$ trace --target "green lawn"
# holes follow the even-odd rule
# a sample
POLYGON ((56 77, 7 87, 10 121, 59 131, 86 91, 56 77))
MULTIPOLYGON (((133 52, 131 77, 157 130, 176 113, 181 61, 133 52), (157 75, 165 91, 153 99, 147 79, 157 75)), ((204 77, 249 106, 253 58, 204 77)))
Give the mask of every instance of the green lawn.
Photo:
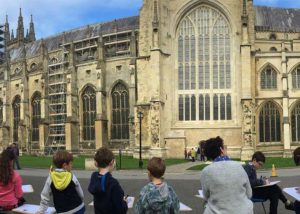
MULTIPOLYGON (((49 168, 52 163, 52 157, 36 156, 22 155, 19 159, 21 167, 26 168, 49 168)), ((139 160, 129 156, 122 156, 121 163, 121 168, 124 169, 139 169, 139 160)), ((84 169, 85 162, 85 158, 91 158, 93 157, 80 156, 78 157, 74 157, 73 166, 74 169, 84 169)), ((187 160, 179 159, 166 159, 165 161, 167 166, 176 164, 185 163, 186 161, 187 160)), ((120 160, 119 156, 115 156, 116 159, 117 169, 120 169, 120 160)), ((147 167, 148 160, 143 160, 143 168, 147 167)))
MULTIPOLYGON (((296 167, 295 166, 294 162, 292 158, 288 158, 274 157, 267 157, 266 160, 266 162, 262 168, 262 170, 269 170, 271 169, 273 164, 274 164, 276 168, 294 167, 296 167)), ((188 169, 189 170, 193 170, 200 171, 208 164, 200 164, 195 166, 194 166, 188 169)))
MULTIPOLYGON (((19 161, 22 168, 50 168, 50 167, 52 164, 52 157, 44 156, 34 156, 24 155, 19 157, 19 161)), ((78 169, 84 169, 85 163, 85 157, 81 156, 79 157, 75 157, 73 163, 73 168, 78 169)))

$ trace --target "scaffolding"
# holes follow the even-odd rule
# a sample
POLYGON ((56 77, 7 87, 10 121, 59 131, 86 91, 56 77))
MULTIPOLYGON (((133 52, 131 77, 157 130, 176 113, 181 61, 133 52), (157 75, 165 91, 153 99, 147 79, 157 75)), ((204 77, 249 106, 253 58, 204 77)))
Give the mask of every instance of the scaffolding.
POLYGON ((45 153, 49 155, 60 149, 65 149, 65 124, 67 117, 66 98, 67 94, 66 69, 68 65, 67 57, 67 53, 65 51, 63 56, 60 60, 55 58, 51 59, 48 65, 48 102, 49 122, 49 126, 47 138, 45 148, 45 153))

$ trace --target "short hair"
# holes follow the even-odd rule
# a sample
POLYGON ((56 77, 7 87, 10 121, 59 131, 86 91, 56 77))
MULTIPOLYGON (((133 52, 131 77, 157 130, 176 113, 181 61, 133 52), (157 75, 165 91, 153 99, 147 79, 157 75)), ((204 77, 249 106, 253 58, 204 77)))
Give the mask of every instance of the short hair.
POLYGON ((300 147, 297 147, 294 151, 293 153, 294 161, 297 166, 300 165, 300 147))
POLYGON ((260 161, 264 163, 265 163, 265 155, 260 151, 258 151, 254 153, 252 157, 252 162, 254 159, 258 162, 260 161))
POLYGON ((69 164, 72 160, 73 162, 73 155, 67 151, 65 151, 59 150, 61 151, 57 151, 53 156, 53 164, 54 164, 56 168, 62 168, 64 163, 69 164))
POLYGON ((224 144, 223 139, 218 136, 215 138, 211 138, 205 141, 204 148, 204 153, 208 160, 213 160, 219 156, 221 155, 221 150, 220 148, 224 149, 224 144))
POLYGON ((100 147, 102 148, 98 149, 94 157, 95 162, 97 163, 97 167, 104 168, 108 166, 114 158, 114 156, 112 152, 112 151, 105 147, 100 147))
POLYGON ((149 160, 147 168, 151 175, 156 178, 160 178, 164 175, 166 168, 165 161, 158 157, 154 157, 149 160))

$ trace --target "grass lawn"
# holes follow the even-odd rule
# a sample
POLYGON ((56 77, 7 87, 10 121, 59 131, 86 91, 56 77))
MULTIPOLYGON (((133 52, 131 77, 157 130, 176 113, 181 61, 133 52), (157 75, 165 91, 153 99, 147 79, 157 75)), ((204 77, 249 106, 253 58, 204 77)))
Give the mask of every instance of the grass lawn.
MULTIPOLYGON (((296 167, 295 166, 294 162, 292 158, 288 158, 274 157, 267 157, 266 160, 266 162, 262 168, 262 170, 270 170, 272 168, 272 164, 274 164, 276 168, 294 167, 296 167)), ((195 166, 194 166, 188 169, 189 170, 194 170, 201 171, 204 167, 208 165, 209 164, 200 164, 195 166)))
MULTIPOLYGON (((19 161, 22 168, 49 168, 52 163, 52 157, 36 156, 35 156, 24 155, 19 157, 19 161)), ((121 163, 121 169, 139 169, 139 160, 129 156, 122 156, 121 163)), ((78 156, 80 157, 75 157, 73 163, 73 168, 76 169, 84 169, 85 165, 85 158, 91 158, 93 157, 82 156, 78 156)), ((186 161, 187 160, 179 159, 166 159, 165 161, 167 166, 176 164, 185 163, 186 161)), ((115 156, 116 160, 117 169, 120 169, 120 161, 119 156, 115 156)), ((148 160, 143 160, 143 168, 145 169, 147 166, 148 160)))

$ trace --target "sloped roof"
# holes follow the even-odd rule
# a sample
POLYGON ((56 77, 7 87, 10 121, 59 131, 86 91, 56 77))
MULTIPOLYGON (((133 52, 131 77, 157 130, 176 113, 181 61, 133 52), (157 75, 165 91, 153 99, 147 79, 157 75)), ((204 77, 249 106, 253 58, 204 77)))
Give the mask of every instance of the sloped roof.
MULTIPOLYGON (((65 43, 69 43, 73 41, 77 41, 98 36, 101 35, 130 30, 135 30, 139 28, 139 16, 131 16, 133 17, 128 17, 114 20, 109 22, 99 23, 88 25, 67 31, 44 39, 45 46, 47 47, 48 51, 59 49, 61 44, 65 43)), ((11 61, 14 61, 22 57, 23 57, 24 53, 23 49, 25 48, 26 52, 26 57, 29 57, 39 55, 40 48, 42 43, 40 39, 31 43, 26 44, 25 47, 21 46, 10 50, 10 55, 11 61)))
POLYGON ((258 31, 267 31, 288 32, 300 32, 300 9, 288 8, 290 9, 282 8, 278 8, 262 6, 256 6, 254 7, 255 13, 255 29, 258 31))

